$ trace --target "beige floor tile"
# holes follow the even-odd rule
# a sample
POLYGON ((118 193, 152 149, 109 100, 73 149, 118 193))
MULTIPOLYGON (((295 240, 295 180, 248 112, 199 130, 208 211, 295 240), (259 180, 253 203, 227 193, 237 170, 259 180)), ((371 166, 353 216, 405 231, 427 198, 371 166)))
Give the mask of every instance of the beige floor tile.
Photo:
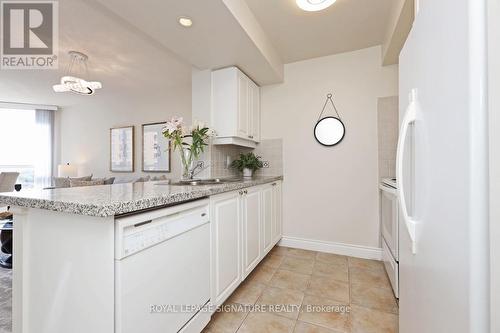
POLYGON ((327 276, 333 279, 345 282, 348 282, 348 271, 347 262, 343 263, 334 263, 322 262, 317 260, 314 264, 312 274, 314 275, 327 276))
POLYGON ((283 256, 287 254, 289 248, 287 247, 279 246, 275 246, 270 252, 270 254, 274 254, 281 255, 283 256))
POLYGON ((245 305, 253 305, 261 295, 263 291, 266 287, 266 285, 250 280, 241 284, 229 298, 229 302, 233 303, 237 303, 245 305))
POLYGON ((302 303, 304 293, 300 291, 296 290, 276 288, 272 287, 267 287, 263 292, 256 304, 270 307, 271 306, 279 306, 275 309, 281 312, 274 312, 274 314, 280 315, 292 319, 297 319, 299 312, 299 308, 302 303), (289 306, 289 308, 282 309, 285 311, 280 311, 282 306, 289 306))
POLYGON ((316 256, 316 260, 320 262, 323 262, 333 264, 343 264, 347 265, 347 257, 345 256, 335 254, 320 252, 318 252, 316 256))
POLYGON ((349 267, 355 267, 359 268, 364 269, 379 271, 383 271, 384 269, 383 263, 382 261, 363 259, 359 258, 349 257, 348 260, 349 267))
POLYGON ((391 314, 353 305, 351 311, 352 333, 398 333, 398 316, 395 314, 391 314))
POLYGON ((336 301, 321 297, 309 295, 305 295, 299 316, 299 321, 310 323, 328 328, 340 332, 350 332, 349 305, 340 303, 336 301))
POLYGON ((296 257, 292 257, 290 256, 285 258, 278 269, 283 269, 292 271, 305 274, 311 274, 313 269, 314 262, 313 260, 296 257))
POLYGON ((299 290, 302 291, 306 290, 310 277, 310 275, 303 274, 289 271, 285 270, 278 270, 274 275, 268 285, 279 288, 299 290))
POLYGON ((233 311, 231 312, 218 312, 213 315, 211 320, 203 332, 206 333, 235 333, 242 323, 248 313, 243 311, 239 312, 233 311))
POLYGON ((295 321, 284 317, 267 313, 253 312, 248 315, 241 326, 237 332, 240 333, 288 333, 292 332, 294 325, 295 321))
POLYGON ((251 281, 257 283, 268 284, 277 270, 277 268, 261 263, 254 270, 247 278, 246 280, 251 281))
POLYGON ((389 289, 391 286, 388 278, 384 270, 378 270, 368 269, 356 267, 349 267, 349 276, 351 284, 360 284, 368 287, 385 288, 389 289))
POLYGON ((341 331, 336 331, 332 330, 319 326, 304 322, 298 321, 297 321, 295 326, 294 333, 336 333, 341 331))
POLYGON ((326 276, 316 276, 312 275, 309 285, 305 293, 309 295, 314 295, 331 299, 348 304, 349 302, 349 284, 345 282, 338 281, 326 276))
POLYGON ((293 248, 289 248, 286 254, 286 256, 290 256, 308 259, 314 260, 317 252, 313 251, 306 250, 293 248))
POLYGON ((275 253, 270 253, 263 259, 262 264, 277 268, 280 266, 286 256, 275 253))
POLYGON ((352 304, 360 305, 366 307, 386 312, 398 313, 398 307, 395 298, 391 289, 383 288, 374 288, 363 284, 359 285, 355 284, 351 286, 351 290, 352 304))

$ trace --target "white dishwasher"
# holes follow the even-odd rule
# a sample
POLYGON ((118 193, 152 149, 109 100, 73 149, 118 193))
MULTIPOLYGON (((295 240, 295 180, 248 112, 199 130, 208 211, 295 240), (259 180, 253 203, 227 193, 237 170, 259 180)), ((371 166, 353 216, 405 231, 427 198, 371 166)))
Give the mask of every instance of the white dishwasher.
POLYGON ((210 236, 208 200, 199 200, 193 202, 115 219, 115 333, 133 333, 142 332, 155 333, 200 332, 210 319, 210 311, 199 311, 209 302, 210 294, 210 236))

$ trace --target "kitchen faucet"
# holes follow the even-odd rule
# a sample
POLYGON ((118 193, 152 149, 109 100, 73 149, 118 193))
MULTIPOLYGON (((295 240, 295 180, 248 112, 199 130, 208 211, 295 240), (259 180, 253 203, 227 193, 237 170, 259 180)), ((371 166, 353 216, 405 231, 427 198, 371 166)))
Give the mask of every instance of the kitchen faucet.
POLYGON ((202 161, 198 161, 196 165, 188 172, 189 179, 193 179, 195 175, 199 174, 201 172, 210 166, 211 165, 204 165, 204 162, 202 161), (199 169, 199 170, 196 169, 200 168, 199 169))

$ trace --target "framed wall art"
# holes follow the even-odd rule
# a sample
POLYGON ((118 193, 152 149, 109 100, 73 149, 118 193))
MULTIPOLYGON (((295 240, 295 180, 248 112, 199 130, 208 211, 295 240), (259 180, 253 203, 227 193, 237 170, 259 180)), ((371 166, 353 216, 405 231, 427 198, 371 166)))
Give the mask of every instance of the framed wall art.
POLYGON ((147 172, 170 172, 171 168, 170 164, 171 158, 170 141, 162 135, 162 130, 166 123, 164 122, 157 123, 143 124, 142 127, 142 171, 147 172))
POLYGON ((115 172, 134 172, 134 126, 126 126, 128 127, 112 128, 110 130, 110 171, 115 172))

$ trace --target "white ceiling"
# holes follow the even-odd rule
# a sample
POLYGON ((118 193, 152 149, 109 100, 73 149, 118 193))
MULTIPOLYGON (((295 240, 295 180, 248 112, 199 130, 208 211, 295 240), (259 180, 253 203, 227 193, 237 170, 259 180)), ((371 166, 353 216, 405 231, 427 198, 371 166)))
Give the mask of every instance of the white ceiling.
POLYGON ((322 12, 308 13, 298 9, 294 0, 182 0, 66 0, 60 2, 60 69, 56 71, 27 70, 23 71, 2 71, 0 78, 0 101, 21 101, 35 103, 55 104, 63 106, 78 103, 82 97, 69 94, 57 94, 51 91, 51 85, 57 83, 68 60, 66 53, 71 48, 88 54, 93 79, 102 81, 107 94, 111 93, 117 96, 128 89, 148 89, 164 84, 166 80, 173 85, 185 79, 190 65, 200 69, 212 69, 235 65, 239 67, 261 85, 281 82, 283 78, 283 62, 288 62, 373 46, 381 43, 386 29, 386 18, 393 0, 339 0, 333 6, 322 12), (182 15, 192 16, 194 23, 193 28, 187 29, 178 26, 177 18, 182 15))
POLYGON ((149 95, 153 92, 159 94, 167 94, 178 86, 190 86, 191 67, 186 61, 180 59, 146 35, 93 2, 84 0, 65 0, 59 2, 59 70, 0 70, 0 101, 9 102, 20 102, 38 104, 51 104, 65 107, 79 104, 85 101, 98 101, 104 98, 120 100, 124 94, 134 93, 138 98, 149 95), (104 88, 92 96, 83 96, 67 93, 55 93, 52 89, 52 85, 58 83, 69 61, 68 50, 76 50, 86 53, 89 57, 89 80, 97 80, 102 82, 104 88))
POLYGON ((392 9, 395 4, 395 0, 339 0, 327 9, 317 12, 307 12, 298 8, 294 0, 245 0, 281 57, 284 63, 288 63, 306 59, 361 49, 382 44, 387 31, 392 9))
POLYGON ((264 84, 282 81, 282 64, 277 53, 274 57, 278 64, 273 63, 272 54, 274 49, 269 52, 260 47, 252 34, 256 29, 245 21, 245 14, 251 13, 243 0, 135 0, 88 0, 89 3, 95 2, 106 8, 150 37, 164 47, 168 48, 178 56, 199 69, 214 69, 235 65, 239 67, 259 83, 264 84), (178 24, 179 16, 188 16, 193 19, 193 26, 186 29, 178 24))

